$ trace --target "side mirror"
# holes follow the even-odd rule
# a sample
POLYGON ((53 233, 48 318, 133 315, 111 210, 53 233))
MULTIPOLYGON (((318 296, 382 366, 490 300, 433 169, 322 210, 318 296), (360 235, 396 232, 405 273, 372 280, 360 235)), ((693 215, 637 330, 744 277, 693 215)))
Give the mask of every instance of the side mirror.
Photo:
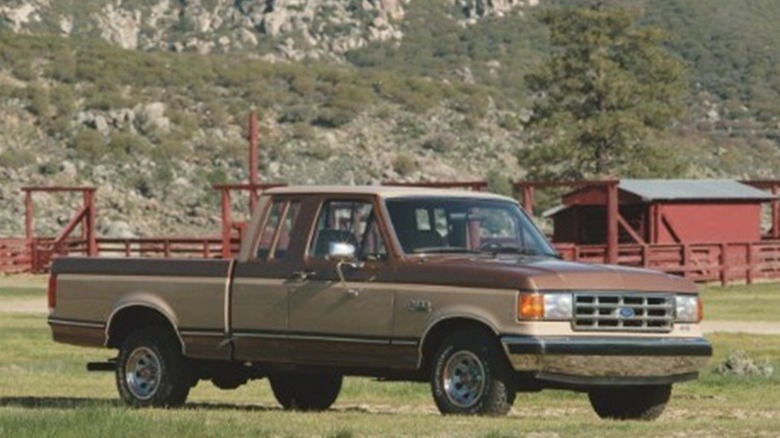
POLYGON ((355 256, 356 250, 355 246, 350 243, 344 242, 329 242, 327 259, 342 262, 346 262, 354 260, 355 256))
POLYGON ((342 242, 330 242, 329 244, 327 260, 336 261, 336 269, 341 285, 348 290, 348 293, 353 296, 357 296, 359 291, 348 288, 343 271, 343 267, 346 266, 352 269, 359 269, 363 267, 363 263, 355 260, 355 256, 356 250, 355 246, 350 243, 342 242))

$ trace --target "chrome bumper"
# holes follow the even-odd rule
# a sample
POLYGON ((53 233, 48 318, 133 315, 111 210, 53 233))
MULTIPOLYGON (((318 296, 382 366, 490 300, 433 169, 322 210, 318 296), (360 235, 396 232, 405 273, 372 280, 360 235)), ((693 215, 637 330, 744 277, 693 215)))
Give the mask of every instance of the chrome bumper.
POLYGON ((537 379, 561 383, 595 385, 612 384, 659 384, 694 379, 712 354, 712 345, 704 338, 642 338, 554 337, 503 336, 501 341, 512 365, 516 371, 533 373, 537 379))

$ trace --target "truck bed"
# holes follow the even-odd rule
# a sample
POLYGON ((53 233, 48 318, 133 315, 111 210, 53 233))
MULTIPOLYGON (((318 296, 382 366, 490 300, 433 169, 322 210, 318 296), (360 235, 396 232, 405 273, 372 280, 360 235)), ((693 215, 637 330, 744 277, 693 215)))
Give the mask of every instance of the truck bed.
MULTIPOLYGON (((219 356, 215 349, 226 328, 225 300, 232 260, 191 259, 187 260, 65 257, 55 260, 52 270, 53 277, 56 284, 56 292, 50 291, 50 310, 49 320, 55 340, 68 343, 98 347, 107 346, 111 344, 106 328, 119 313, 138 305, 153 308, 167 318, 172 327, 178 327, 180 332, 209 333, 211 341, 186 343, 191 349, 206 349, 209 356, 219 356)), ((191 355, 202 356, 196 351, 189 351, 191 355)))

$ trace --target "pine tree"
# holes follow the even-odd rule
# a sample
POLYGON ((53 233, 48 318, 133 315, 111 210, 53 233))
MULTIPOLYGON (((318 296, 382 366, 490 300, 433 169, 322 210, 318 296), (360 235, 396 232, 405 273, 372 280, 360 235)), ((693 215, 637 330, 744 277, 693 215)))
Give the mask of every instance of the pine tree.
POLYGON ((608 8, 598 1, 587 7, 549 10, 543 13, 542 20, 550 28, 551 56, 526 76, 527 84, 535 96, 531 117, 525 125, 531 146, 519 158, 529 169, 529 177, 540 179, 571 179, 638 176, 673 176, 683 171, 684 163, 671 149, 654 145, 653 140, 669 129, 675 118, 683 113, 684 81, 684 66, 681 61, 664 50, 665 35, 656 28, 635 26, 637 13, 621 8, 608 8))

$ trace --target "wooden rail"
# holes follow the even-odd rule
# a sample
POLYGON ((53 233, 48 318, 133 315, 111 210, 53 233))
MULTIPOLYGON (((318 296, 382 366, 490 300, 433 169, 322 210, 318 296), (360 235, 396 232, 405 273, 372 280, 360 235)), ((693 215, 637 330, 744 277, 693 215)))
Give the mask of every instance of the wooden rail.
MULTIPOLYGON (((192 258, 221 258, 223 253, 223 246, 221 237, 210 237, 208 238, 148 238, 114 239, 104 238, 96 239, 97 252, 100 256, 109 257, 192 258)), ((64 240, 46 239, 36 239, 31 242, 23 238, 0 239, 0 273, 34 272, 39 273, 49 271, 53 256, 85 256, 89 254, 89 242, 85 239, 68 239, 64 240)), ((238 253, 240 245, 239 240, 233 240, 228 249, 232 256, 238 253)))
MULTIPOLYGON (((758 279, 780 279, 780 240, 768 240, 756 242, 721 242, 686 244, 659 244, 651 245, 625 244, 619 245, 616 257, 619 265, 652 269, 689 278, 698 282, 718 281, 724 285, 736 281, 743 281, 749 284, 758 279)), ((101 238, 96 240, 98 255, 109 257, 198 258, 221 258, 224 254, 222 237, 200 238, 147 238, 115 239, 101 238)), ((37 272, 47 272, 53 255, 88 255, 90 243, 85 239, 69 239, 61 241, 40 238, 32 241, 22 238, 0 238, 0 273, 37 272)), ((556 248, 565 260, 587 263, 606 263, 610 256, 607 245, 589 245, 555 244, 556 248)), ((240 244, 239 239, 232 239, 226 252, 234 256, 238 253, 240 244)))
MULTIPOLYGON (((761 241, 759 242, 722 242, 686 244, 618 245, 617 264, 627 266, 648 268, 686 277, 698 282, 718 281, 725 285, 733 281, 745 281, 748 285, 757 279, 780 279, 780 241, 761 241)), ((607 245, 587 245, 555 244, 564 259, 586 263, 605 263, 607 259, 607 245)))
POLYGON ((21 238, 2 238, 0 241, 0 273, 9 273, 28 272, 32 269, 31 246, 27 239, 21 238))

